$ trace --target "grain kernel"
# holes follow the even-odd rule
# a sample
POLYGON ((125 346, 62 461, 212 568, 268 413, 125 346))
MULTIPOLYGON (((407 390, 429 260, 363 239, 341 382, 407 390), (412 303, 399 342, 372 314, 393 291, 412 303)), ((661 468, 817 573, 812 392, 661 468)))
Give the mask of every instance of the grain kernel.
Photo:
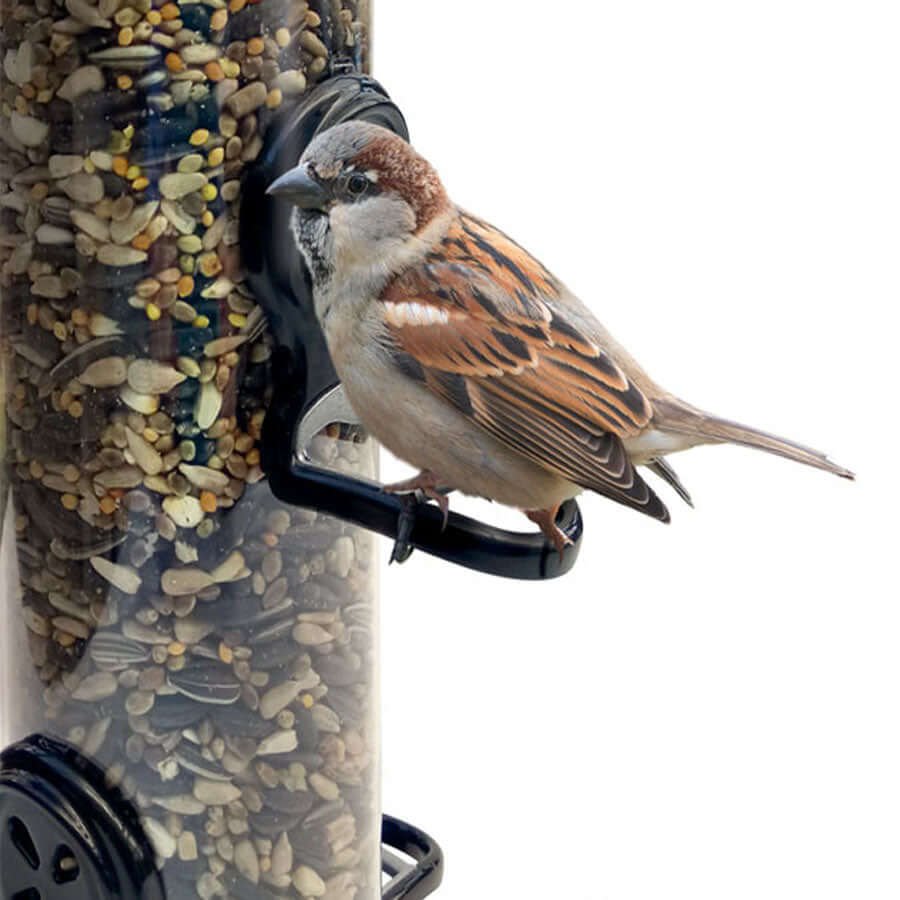
POLYGON ((217 147, 210 151, 207 160, 209 166, 214 168, 222 164, 225 156, 225 152, 223 147, 217 147))
POLYGON ((290 32, 286 27, 281 27, 275 33, 275 39, 279 47, 284 48, 290 44, 290 32))
POLYGON ((227 26, 228 16, 227 10, 223 9, 217 9, 212 15, 210 21, 210 26, 213 31, 221 31, 227 26))
POLYGON ((116 511, 117 505, 115 499, 108 495, 103 497, 99 504, 101 510, 104 514, 109 515, 116 511))
POLYGON ((167 650, 170 656, 182 656, 186 651, 186 646, 180 642, 174 641, 167 646, 167 650))
POLYGON ((66 493, 61 496, 61 503, 67 510, 74 511, 78 506, 79 500, 78 496, 70 493, 66 493))
POLYGON ((142 176, 135 179, 132 183, 132 187, 137 191, 142 191, 149 187, 150 182, 147 178, 142 176))
POLYGON ((192 277, 186 275, 181 277, 177 283, 178 294, 182 298, 188 297, 193 293, 195 285, 192 277))
POLYGON ((205 210, 202 215, 201 220, 202 223, 206 228, 211 227, 215 220, 215 215, 209 210, 205 210))
POLYGON ((252 37, 247 43, 247 51, 249 55, 254 56, 261 55, 264 50, 264 41, 259 37, 252 37))
POLYGON ((151 10, 146 13, 145 19, 150 25, 155 26, 160 24, 162 20, 162 16, 158 10, 151 10))
POLYGON ((127 169, 125 173, 126 180, 132 181, 136 180, 141 174, 141 170, 139 166, 135 165, 130 165, 127 169))
POLYGON ((189 140, 190 144, 194 146, 201 146, 209 140, 210 134, 208 130, 201 128, 192 133, 189 140))
POLYGON ((169 2, 162 6, 160 10, 160 13, 164 21, 171 21, 177 19, 179 15, 179 10, 177 4, 169 2))
POLYGON ((152 321, 158 321, 161 317, 161 309, 153 302, 147 304, 145 309, 147 317, 152 321))
POLYGON ((113 160, 113 171, 118 175, 124 177, 128 169, 128 162, 126 157, 122 156, 116 156, 113 160))
POLYGON ((283 94, 281 90, 276 88, 268 92, 266 99, 266 104, 267 108, 272 109, 279 107, 283 100, 283 94))
POLYGON ((208 513, 212 513, 216 511, 217 505, 217 499, 215 494, 210 491, 202 491, 200 498, 201 507, 208 513))
POLYGON ((236 313, 230 313, 228 316, 228 321, 236 328, 242 328, 247 322, 246 316, 236 313))
POLYGON ((118 42, 120 46, 127 46, 131 45, 134 39, 134 31, 132 27, 126 26, 121 29, 118 34, 118 42))
POLYGON ((139 250, 146 251, 150 248, 151 244, 150 238, 145 234, 139 234, 131 242, 133 248, 139 250))
POLYGON ((177 53, 171 52, 165 58, 166 65, 169 70, 176 73, 184 70, 185 66, 183 61, 177 53))
POLYGON ((210 81, 217 82, 221 81, 225 76, 222 66, 218 62, 212 61, 214 62, 207 63, 204 70, 207 77, 210 81))
POLYGON ((131 77, 124 74, 117 77, 117 85, 120 90, 125 91, 129 90, 133 85, 133 81, 131 77))
POLYGON ((208 202, 215 200, 218 195, 218 190, 215 185, 211 183, 207 183, 201 190, 201 194, 204 200, 208 202))
POLYGON ((205 315, 201 315, 196 317, 192 323, 194 327, 200 328, 204 328, 209 326, 210 322, 209 318, 205 315))
POLYGON ((84 411, 83 406, 80 401, 73 401, 66 410, 71 417, 77 419, 81 418, 84 411))

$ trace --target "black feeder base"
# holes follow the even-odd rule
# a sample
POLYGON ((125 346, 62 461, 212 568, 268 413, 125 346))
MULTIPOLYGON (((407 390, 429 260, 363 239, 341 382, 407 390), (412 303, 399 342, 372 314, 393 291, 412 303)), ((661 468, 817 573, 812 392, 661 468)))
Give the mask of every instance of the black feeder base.
MULTIPOLYGON (((37 734, 0 753, 0 900, 167 900, 177 900, 166 890, 154 860, 154 851, 141 826, 136 809, 118 790, 107 785, 104 771, 65 742, 37 734)), ((443 872, 443 857, 439 846, 423 832, 387 815, 383 822, 383 873, 388 880, 383 887, 383 900, 423 900, 439 886, 443 872)), ((192 890, 177 891, 182 897, 197 896, 192 890)))

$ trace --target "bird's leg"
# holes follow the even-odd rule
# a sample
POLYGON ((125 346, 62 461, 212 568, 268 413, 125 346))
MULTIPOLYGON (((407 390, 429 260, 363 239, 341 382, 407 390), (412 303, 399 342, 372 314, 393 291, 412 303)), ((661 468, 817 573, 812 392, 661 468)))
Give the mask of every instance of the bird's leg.
POLYGON ((522 510, 528 519, 539 526, 540 530, 557 551, 562 559, 565 548, 573 543, 555 523, 556 517, 560 507, 558 506, 541 510, 522 510))
POLYGON ((403 481, 383 486, 383 492, 391 494, 411 494, 419 491, 427 498, 436 502, 443 515, 442 529, 446 529, 449 513, 449 499, 446 493, 447 488, 436 474, 428 470, 423 470, 418 475, 403 481))

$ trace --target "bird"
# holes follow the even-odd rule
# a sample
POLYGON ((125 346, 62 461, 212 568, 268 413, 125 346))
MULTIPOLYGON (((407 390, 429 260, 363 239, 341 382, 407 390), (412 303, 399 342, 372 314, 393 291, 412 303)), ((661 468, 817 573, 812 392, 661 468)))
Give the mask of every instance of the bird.
POLYGON ((416 476, 383 487, 390 494, 417 494, 438 503, 446 519, 450 492, 456 491, 520 509, 561 555, 570 541, 556 523, 559 506, 587 489, 662 522, 670 521, 669 510, 639 471, 643 467, 662 479, 689 505, 693 501, 666 457, 698 445, 732 443, 759 449, 853 480, 854 474, 814 449, 711 414, 686 403, 657 384, 590 311, 550 270, 503 232, 453 203, 435 168, 404 139, 376 124, 353 120, 329 128, 312 139, 295 166, 271 183, 267 193, 292 205, 289 228, 310 276, 315 314, 349 403, 365 428, 394 455, 419 470, 416 476))

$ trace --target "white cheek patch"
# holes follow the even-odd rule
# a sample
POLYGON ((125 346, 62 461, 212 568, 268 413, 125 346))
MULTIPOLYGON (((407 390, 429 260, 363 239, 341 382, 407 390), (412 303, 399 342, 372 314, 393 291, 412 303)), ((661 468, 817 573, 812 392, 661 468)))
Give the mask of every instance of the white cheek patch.
POLYGON ((447 324, 450 320, 450 314, 445 310, 428 304, 424 304, 413 301, 407 302, 388 302, 384 304, 387 319, 394 327, 438 325, 447 324))

